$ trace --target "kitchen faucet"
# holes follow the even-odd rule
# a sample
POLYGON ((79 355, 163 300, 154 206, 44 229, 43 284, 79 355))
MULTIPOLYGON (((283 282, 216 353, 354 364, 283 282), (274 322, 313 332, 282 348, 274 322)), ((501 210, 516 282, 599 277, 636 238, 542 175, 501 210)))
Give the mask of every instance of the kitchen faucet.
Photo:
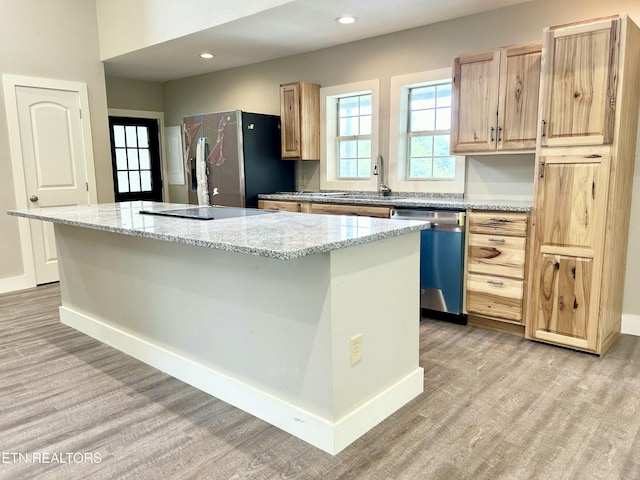
POLYGON ((384 183, 384 178, 383 155, 379 154, 373 169, 373 175, 378 175, 378 190, 379 194, 384 195, 388 195, 391 193, 391 189, 384 183))

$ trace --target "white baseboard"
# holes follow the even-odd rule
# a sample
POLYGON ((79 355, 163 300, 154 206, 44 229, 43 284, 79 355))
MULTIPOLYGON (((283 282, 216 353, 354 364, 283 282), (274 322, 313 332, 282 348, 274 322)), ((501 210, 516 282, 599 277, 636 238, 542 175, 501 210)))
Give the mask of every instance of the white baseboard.
POLYGON ((631 335, 640 336, 640 315, 622 314, 622 319, 621 333, 631 335))
POLYGON ((60 306, 60 318, 62 323, 117 349, 180 380, 245 411, 331 454, 336 454, 423 391, 423 368, 419 367, 413 372, 339 420, 325 419, 270 394, 171 351, 67 307, 60 306))
POLYGON ((6 293, 33 288, 36 286, 35 282, 25 274, 20 276, 12 277, 0 279, 0 294, 6 293))

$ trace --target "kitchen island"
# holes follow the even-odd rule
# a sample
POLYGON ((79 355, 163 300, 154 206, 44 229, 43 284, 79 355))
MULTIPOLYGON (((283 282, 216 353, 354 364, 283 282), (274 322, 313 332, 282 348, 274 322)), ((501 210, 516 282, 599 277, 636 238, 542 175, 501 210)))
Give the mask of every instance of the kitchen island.
POLYGON ((54 222, 62 293, 61 322, 97 339, 256 416, 334 455, 423 391, 423 369, 418 365, 419 333, 419 231, 426 226, 425 222, 279 212, 214 220, 185 219, 141 214, 141 210, 179 209, 187 206, 146 202, 46 208, 9 212, 17 216, 54 222))

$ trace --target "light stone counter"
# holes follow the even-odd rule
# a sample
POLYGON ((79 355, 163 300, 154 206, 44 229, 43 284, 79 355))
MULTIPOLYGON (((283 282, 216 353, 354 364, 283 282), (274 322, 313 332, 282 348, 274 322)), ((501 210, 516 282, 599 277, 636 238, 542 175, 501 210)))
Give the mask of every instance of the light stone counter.
POLYGON ((177 204, 128 203, 44 209, 14 212, 18 216, 54 222, 62 301, 60 312, 61 322, 268 422, 334 455, 423 391, 424 373, 419 364, 419 292, 420 230, 427 225, 423 222, 280 212, 217 220, 193 220, 140 214, 139 209, 184 207, 177 204), (360 339, 359 357, 353 358, 353 339, 360 339))
POLYGON ((187 207, 187 205, 138 201, 82 206, 44 208, 8 212, 13 215, 57 223, 202 247, 213 248, 280 259, 292 259, 374 241, 423 229, 428 224, 418 221, 394 221, 366 217, 304 214, 281 212, 243 217, 214 220, 200 220, 140 214, 140 210, 158 210, 187 207))

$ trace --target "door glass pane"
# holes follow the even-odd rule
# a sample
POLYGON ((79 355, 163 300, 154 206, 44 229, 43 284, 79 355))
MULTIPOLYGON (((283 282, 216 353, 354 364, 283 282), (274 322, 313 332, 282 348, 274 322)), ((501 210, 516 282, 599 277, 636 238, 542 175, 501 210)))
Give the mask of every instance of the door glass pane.
POLYGON ((113 127, 114 141, 115 147, 125 147, 125 133, 124 126, 120 125, 116 125, 113 127))
POLYGON ((129 191, 129 184, 128 173, 125 171, 119 171, 118 173, 117 171, 118 185, 118 192, 121 193, 128 193, 129 191))
POLYGON ((142 191, 152 191, 151 173, 150 171, 141 171, 141 187, 142 191))
POLYGON ((149 150, 147 149, 141 149, 138 151, 139 155, 139 163, 140 167, 138 167, 142 170, 147 169, 147 170, 151 168, 150 165, 150 157, 149 150))
POLYGON ((138 157, 138 150, 134 148, 129 148, 127 149, 128 155, 128 161, 129 169, 132 170, 136 170, 140 168, 139 166, 138 157))
POLYGON ((127 126, 125 127, 126 137, 126 143, 128 147, 136 147, 137 145, 137 130, 136 126, 127 126))
POLYGON ((127 170, 127 165, 126 150, 123 148, 116 148, 116 164, 117 170, 127 170))
POLYGON ((140 172, 138 171, 130 171, 129 173, 130 191, 133 192, 139 192, 141 191, 140 180, 140 172))
POLYGON ((139 126, 137 127, 138 135, 138 147, 141 148, 146 148, 149 146, 148 135, 148 131, 147 127, 139 126))

